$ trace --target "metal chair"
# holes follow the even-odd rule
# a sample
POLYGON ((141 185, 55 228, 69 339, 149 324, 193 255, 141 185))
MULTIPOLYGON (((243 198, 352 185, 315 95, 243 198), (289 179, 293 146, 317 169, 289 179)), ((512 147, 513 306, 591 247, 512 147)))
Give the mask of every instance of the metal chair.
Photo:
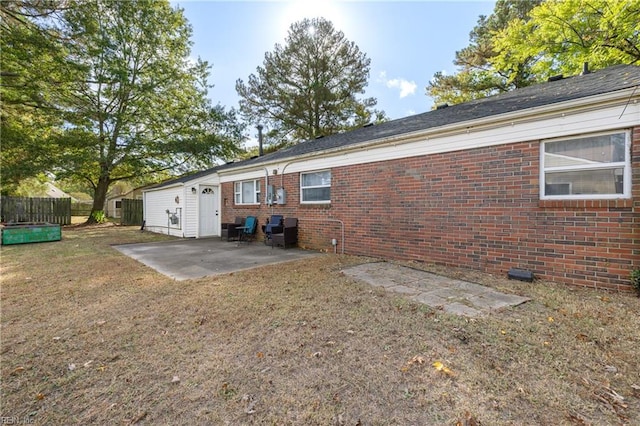
POLYGON ((237 229, 239 233, 238 240, 238 244, 243 241, 247 242, 251 239, 255 238, 257 226, 257 218, 254 216, 248 216, 245 221, 245 225, 235 229, 237 229))

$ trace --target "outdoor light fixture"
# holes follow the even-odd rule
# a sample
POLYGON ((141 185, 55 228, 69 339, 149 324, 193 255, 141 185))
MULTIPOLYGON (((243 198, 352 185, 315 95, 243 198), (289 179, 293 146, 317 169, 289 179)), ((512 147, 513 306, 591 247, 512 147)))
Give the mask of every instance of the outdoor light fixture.
POLYGON ((197 191, 195 187, 192 187, 191 190, 192 194, 196 194, 197 191))

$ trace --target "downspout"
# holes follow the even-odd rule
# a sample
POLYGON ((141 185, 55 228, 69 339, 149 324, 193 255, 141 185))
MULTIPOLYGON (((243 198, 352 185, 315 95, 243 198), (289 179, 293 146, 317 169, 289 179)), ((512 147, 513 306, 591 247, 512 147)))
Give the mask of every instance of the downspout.
POLYGON ((267 167, 264 168, 265 172, 265 186, 264 190, 265 196, 265 202, 270 208, 271 206, 271 213, 273 216, 273 203, 268 198, 268 188, 269 182, 268 178, 269 176, 269 172, 267 167))

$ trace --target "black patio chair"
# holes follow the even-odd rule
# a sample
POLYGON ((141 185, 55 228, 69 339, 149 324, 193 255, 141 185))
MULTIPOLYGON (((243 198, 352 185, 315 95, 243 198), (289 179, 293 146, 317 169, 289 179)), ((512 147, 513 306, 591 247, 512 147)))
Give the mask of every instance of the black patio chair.
POLYGON ((276 233, 271 233, 271 241, 272 249, 274 245, 276 246, 281 246, 286 249, 288 247, 297 245, 298 239, 298 218, 285 218, 283 223, 282 232, 276 233))
POLYGON ((267 224, 262 226, 262 230, 265 236, 264 240, 265 244, 269 244, 271 240, 272 233, 277 233, 282 232, 282 228, 283 216, 281 215, 271 215, 271 217, 267 219, 267 224))
POLYGON ((240 233, 239 229, 243 227, 245 223, 245 217, 235 217, 235 221, 232 223, 221 223, 221 239, 226 239, 226 241, 234 240, 239 238, 240 233))

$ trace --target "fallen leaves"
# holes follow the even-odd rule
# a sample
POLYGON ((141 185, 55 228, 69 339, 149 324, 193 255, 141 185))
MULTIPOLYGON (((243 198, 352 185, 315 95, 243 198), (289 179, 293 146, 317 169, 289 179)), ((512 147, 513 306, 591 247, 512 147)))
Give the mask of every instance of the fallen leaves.
POLYGON ((400 369, 402 372, 406 372, 409 370, 412 365, 420 365, 425 364, 426 360, 423 356, 417 355, 412 358, 400 369))
POLYGON ((589 387, 593 397, 618 416, 618 418, 624 422, 628 421, 628 418, 623 411, 629 406, 624 402, 624 398, 608 385, 587 378, 583 378, 583 382, 589 387))
POLYGON ((441 362, 440 361, 436 361, 431 365, 438 371, 440 371, 447 375, 452 377, 455 375, 452 370, 451 370, 441 362))
POLYGON ((414 356, 408 363, 409 364, 418 364, 420 365, 425 363, 426 361, 424 357, 420 356, 416 355, 418 356, 414 356))
POLYGON ((577 339, 583 342, 589 342, 592 340, 586 334, 580 333, 576 335, 576 339, 577 339))
POLYGON ((481 424, 471 413, 467 411, 465 414, 463 419, 456 422, 456 426, 481 426, 481 424))
MULTIPOLYGON (((407 372, 411 366, 416 365, 421 365, 426 364, 427 361, 426 358, 420 355, 416 355, 409 360, 401 369, 402 372, 407 372)), ((443 363, 440 361, 436 361, 431 364, 435 370, 443 373, 448 376, 453 377, 455 376, 455 373, 443 363)))

